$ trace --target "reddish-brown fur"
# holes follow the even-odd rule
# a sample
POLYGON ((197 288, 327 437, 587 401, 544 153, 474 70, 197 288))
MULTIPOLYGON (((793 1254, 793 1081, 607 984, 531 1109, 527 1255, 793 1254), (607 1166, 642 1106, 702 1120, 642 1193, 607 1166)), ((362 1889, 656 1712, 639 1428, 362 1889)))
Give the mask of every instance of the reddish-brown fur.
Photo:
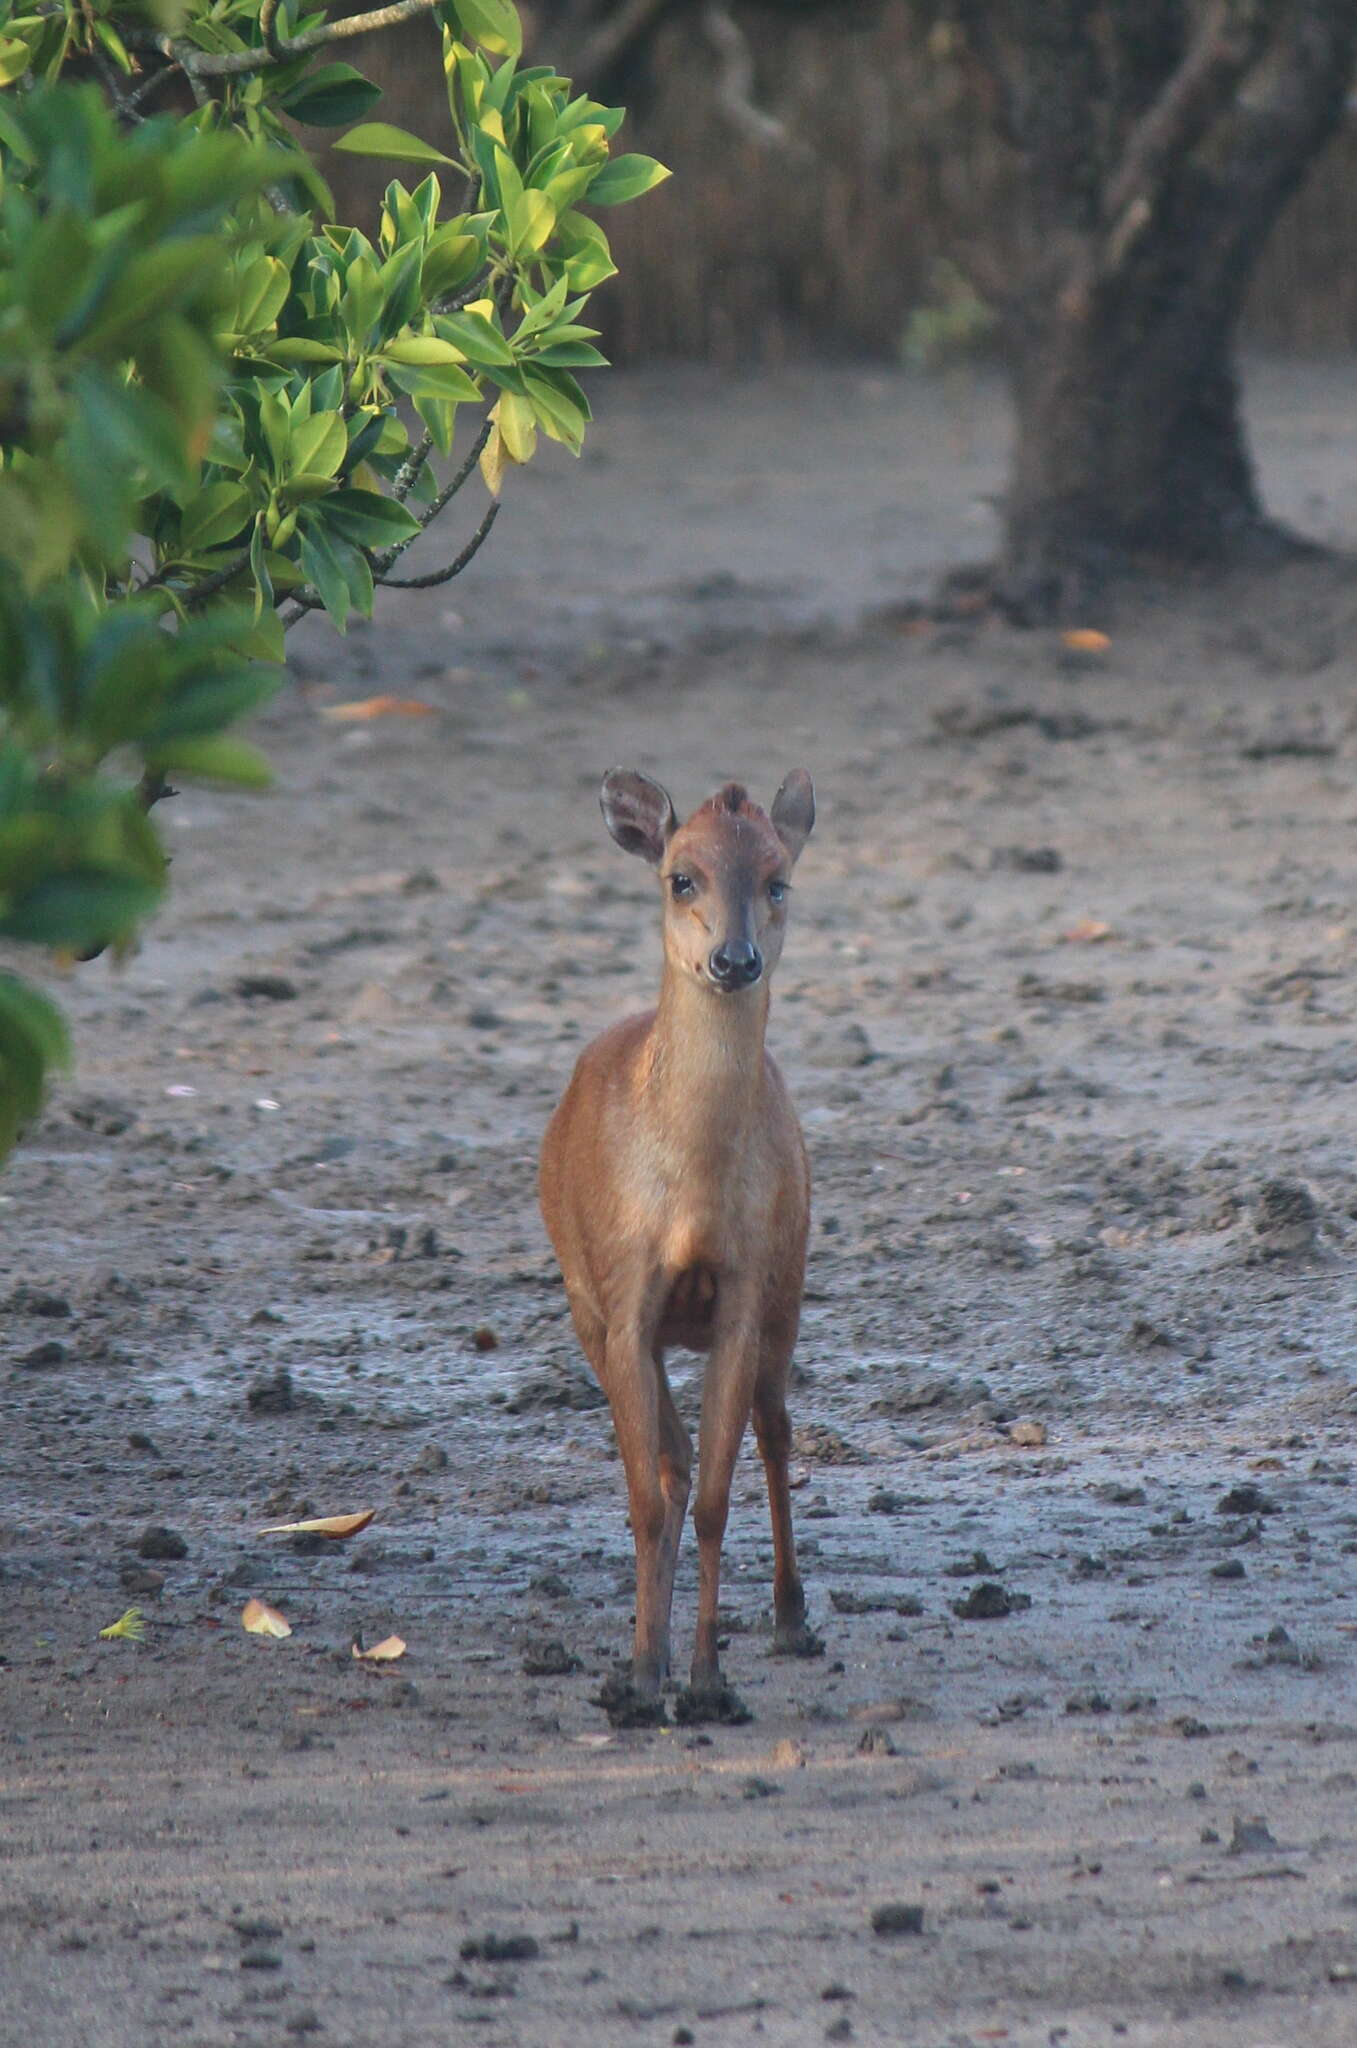
POLYGON ((658 867, 664 904, 664 963, 658 1006, 607 1030, 586 1048, 544 1138, 540 1182, 543 1214, 561 1265, 580 1341, 609 1401, 626 1474, 637 1565, 633 1684, 652 1697, 667 1673, 674 1572, 690 1489, 692 1446, 665 1379, 664 1351, 674 1345, 706 1352, 694 1521, 699 1545, 699 1603, 691 1685, 697 1694, 719 1691, 717 1623, 720 1559, 734 1465, 751 1411, 768 1483, 775 1549, 774 1594, 779 1648, 812 1647, 795 1556, 788 1485, 789 1424, 783 1395, 800 1316, 810 1186, 801 1132, 780 1075, 764 1047, 769 976, 781 950, 787 877, 815 817, 809 777, 789 777, 768 815, 730 784, 679 827, 665 792, 638 775, 616 770, 604 782, 603 809, 614 838, 658 867), (753 974, 747 985, 726 987, 719 973, 753 974))

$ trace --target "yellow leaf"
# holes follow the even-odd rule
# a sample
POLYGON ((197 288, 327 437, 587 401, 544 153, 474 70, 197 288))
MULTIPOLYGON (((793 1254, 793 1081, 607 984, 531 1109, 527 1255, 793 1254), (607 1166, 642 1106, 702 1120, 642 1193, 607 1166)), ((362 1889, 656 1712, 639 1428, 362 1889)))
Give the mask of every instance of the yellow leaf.
POLYGON ((99 1640, 127 1640, 139 1642, 145 1639, 145 1625, 140 1608, 130 1607, 116 1621, 98 1632, 99 1640))
POLYGON ((369 1649, 364 1649, 359 1640, 355 1640, 351 1647, 351 1653, 354 1658, 367 1662, 380 1662, 393 1661, 404 1655, 406 1651, 405 1641, 397 1635, 392 1635, 369 1649))
POLYGON ((1087 653, 1102 653, 1107 651, 1111 644, 1110 638, 1106 633, 1096 629, 1069 629, 1061 634, 1063 646, 1073 651, 1087 653))
POLYGON ((272 1525, 259 1531, 260 1535, 288 1533, 317 1534, 336 1540, 345 1539, 359 1532, 373 1520, 376 1510, 369 1509, 352 1513, 303 1520, 281 1525, 272 1525))
POLYGON ((516 464, 524 464, 531 460, 536 450, 537 436, 536 422, 530 402, 519 394, 505 391, 492 410, 502 441, 505 454, 516 464))
POLYGON ((393 716, 410 718, 436 715, 436 707, 421 700, 400 698, 390 695, 381 695, 373 698, 321 707, 321 716, 339 722, 365 722, 380 718, 393 716))
POLYGON ((1102 942, 1114 936, 1113 928, 1109 923, 1089 917, 1082 919, 1060 934, 1061 943, 1090 944, 1102 942))
POLYGON ((245 1605, 241 1614, 241 1624, 247 1632, 280 1639, 290 1636, 292 1632, 290 1625, 282 1615, 258 1599, 252 1598, 245 1605))
POLYGON ((492 431, 479 460, 480 471, 487 488, 493 497, 498 498, 501 492, 507 453, 503 437, 497 423, 492 431))

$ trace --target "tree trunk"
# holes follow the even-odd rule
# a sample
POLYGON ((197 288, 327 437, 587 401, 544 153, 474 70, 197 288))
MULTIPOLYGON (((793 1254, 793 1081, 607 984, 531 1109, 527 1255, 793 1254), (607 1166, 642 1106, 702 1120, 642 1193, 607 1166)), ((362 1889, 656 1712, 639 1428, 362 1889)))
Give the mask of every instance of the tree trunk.
POLYGON ((1013 134, 1025 158, 1018 236, 1020 278, 1005 307, 1018 427, 997 593, 1014 615, 1030 620, 1079 611, 1112 576, 1133 565, 1226 562, 1299 547, 1264 515, 1240 415, 1233 342, 1248 286, 1268 233, 1314 157, 1340 121, 1357 58, 1357 9, 1352 0, 1294 0, 1290 7, 1217 0, 1189 36, 1189 9, 1175 0, 1115 0, 1090 8, 1076 0, 1007 0, 1000 63, 1013 134))
POLYGON ((1161 230, 1159 260, 1142 264, 1139 277, 1092 289, 1080 274, 1043 278, 1031 312, 1012 323, 1011 338, 1017 437, 1005 508, 1001 587, 1010 609, 1035 616, 1075 610, 1121 569, 1136 561, 1219 562, 1279 537, 1264 515, 1243 427, 1233 355, 1234 330, 1251 265, 1239 264, 1230 294, 1203 288, 1211 267, 1205 248, 1192 264, 1193 238, 1174 224, 1161 230))

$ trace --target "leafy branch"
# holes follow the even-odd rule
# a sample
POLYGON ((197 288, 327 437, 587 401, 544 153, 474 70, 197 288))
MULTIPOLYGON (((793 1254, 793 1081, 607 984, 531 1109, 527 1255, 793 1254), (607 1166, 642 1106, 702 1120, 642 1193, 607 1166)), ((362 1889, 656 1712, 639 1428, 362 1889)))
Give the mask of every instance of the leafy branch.
MULTIPOLYGON (((426 588, 462 573, 493 529, 505 480, 547 437, 579 452, 591 414, 576 373, 605 365, 585 309, 614 267, 604 232, 582 207, 626 202, 667 175, 649 158, 612 153, 622 113, 578 94, 550 67, 521 67, 521 28, 511 0, 408 0, 337 21, 305 0, 150 0, 160 19, 147 26, 146 0, 12 0, 0 27, 0 940, 80 957, 127 946, 164 892, 167 861, 151 812, 174 775, 260 787, 268 767, 230 728, 277 688, 287 626, 318 609, 342 632, 352 614, 371 615, 376 587, 426 588), (446 85, 446 117, 438 143, 368 119, 380 91, 348 63, 313 61, 335 42, 427 15, 446 85), (417 168, 418 184, 389 183, 374 238, 341 222, 298 129, 342 129, 337 148, 417 168), (441 570, 392 576, 392 568, 478 475, 489 495, 469 538, 441 570), (157 94, 178 78, 194 103, 185 113, 153 112, 157 94), (459 199, 446 207, 442 177, 451 172, 459 199), (69 84, 72 66, 99 83, 69 84)), ((38 1105, 46 1072, 66 1056, 64 1027, 46 996, 0 973, 0 1157, 38 1105)))

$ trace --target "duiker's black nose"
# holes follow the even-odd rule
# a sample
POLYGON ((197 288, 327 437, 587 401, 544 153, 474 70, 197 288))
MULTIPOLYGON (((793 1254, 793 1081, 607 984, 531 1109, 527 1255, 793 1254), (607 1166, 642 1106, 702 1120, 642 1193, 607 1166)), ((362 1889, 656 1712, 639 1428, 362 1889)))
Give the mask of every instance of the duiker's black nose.
POLYGON ((724 991, 734 991, 756 983, 763 971, 762 955, 753 943, 744 939, 733 939, 721 943, 710 955, 708 965, 712 980, 724 991))

